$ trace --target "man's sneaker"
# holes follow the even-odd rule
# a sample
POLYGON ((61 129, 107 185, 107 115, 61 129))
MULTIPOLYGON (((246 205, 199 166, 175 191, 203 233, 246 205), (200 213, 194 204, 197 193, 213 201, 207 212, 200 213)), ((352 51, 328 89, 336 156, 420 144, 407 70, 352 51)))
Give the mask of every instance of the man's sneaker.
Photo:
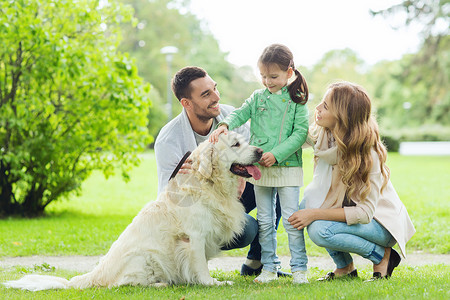
POLYGON ((263 269, 260 275, 255 279, 254 278, 254 282, 259 283, 267 283, 271 281, 276 280, 278 279, 277 272, 271 272, 264 269, 263 269))
POLYGON ((306 271, 295 271, 297 272, 293 272, 293 283, 297 284, 301 284, 308 283, 308 280, 306 275, 306 271))
POLYGON ((241 268, 241 270, 240 274, 243 276, 256 276, 260 274, 262 270, 263 266, 262 264, 258 269, 254 269, 250 267, 245 264, 243 264, 241 268))

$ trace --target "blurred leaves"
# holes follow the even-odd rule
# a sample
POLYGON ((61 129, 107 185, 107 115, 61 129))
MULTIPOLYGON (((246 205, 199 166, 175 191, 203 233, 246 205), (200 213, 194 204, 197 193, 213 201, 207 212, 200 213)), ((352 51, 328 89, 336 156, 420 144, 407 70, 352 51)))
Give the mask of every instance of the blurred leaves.
POLYGON ((132 9, 116 1, 103 2, 102 7, 99 1, 81 0, 75 5, 70 1, 41 1, 31 0, 7 1, 2 0, 0 12, 0 91, 0 216, 17 213, 28 215, 40 214, 50 202, 79 189, 81 183, 93 169, 101 169, 107 177, 112 174, 115 166, 119 165, 125 178, 131 166, 138 163, 137 153, 152 141, 146 126, 150 100, 148 96, 150 87, 138 76, 135 62, 125 54, 117 52, 117 48, 121 38, 121 24, 133 22, 132 9))

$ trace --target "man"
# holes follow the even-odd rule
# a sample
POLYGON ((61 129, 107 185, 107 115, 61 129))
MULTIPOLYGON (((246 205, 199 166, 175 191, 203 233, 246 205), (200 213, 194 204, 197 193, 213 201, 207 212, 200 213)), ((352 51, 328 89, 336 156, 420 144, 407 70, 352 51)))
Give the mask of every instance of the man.
MULTIPOLYGON (((217 83, 200 67, 185 67, 177 72, 172 81, 172 90, 183 107, 183 111, 176 117, 163 127, 157 137, 155 145, 158 179, 158 193, 162 192, 169 180, 170 176, 186 153, 195 149, 197 145, 206 140, 219 122, 235 109, 231 106, 219 104, 220 94, 217 88, 217 83)), ((261 272, 262 266, 260 261, 261 255, 261 248, 257 239, 258 227, 257 221, 247 214, 247 221, 242 235, 238 236, 232 244, 224 246, 223 250, 227 250, 244 247, 252 243, 246 261, 242 266, 241 275, 257 275, 261 272)), ((246 183, 241 199, 247 213, 256 207, 252 183, 246 183)), ((249 139, 249 129, 246 124, 234 130, 249 139)), ((277 200, 277 217, 276 224, 278 225, 281 213, 278 198, 277 200)), ((279 276, 286 276, 286 273, 279 272, 279 276)))

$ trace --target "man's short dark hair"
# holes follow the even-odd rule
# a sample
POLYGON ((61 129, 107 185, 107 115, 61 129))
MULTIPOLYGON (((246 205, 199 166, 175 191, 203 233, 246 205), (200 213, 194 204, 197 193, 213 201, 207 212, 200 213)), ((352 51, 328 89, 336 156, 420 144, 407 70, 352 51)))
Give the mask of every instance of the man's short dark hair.
POLYGON ((172 80, 172 90, 179 101, 183 98, 191 98, 191 90, 190 83, 194 80, 205 77, 207 76, 207 72, 203 69, 199 67, 189 66, 183 68, 176 73, 172 80))

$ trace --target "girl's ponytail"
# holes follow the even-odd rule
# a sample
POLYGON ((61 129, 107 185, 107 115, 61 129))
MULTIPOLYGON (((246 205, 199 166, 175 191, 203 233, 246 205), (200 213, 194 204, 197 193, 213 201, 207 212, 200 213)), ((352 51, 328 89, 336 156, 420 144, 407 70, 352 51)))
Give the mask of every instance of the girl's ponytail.
POLYGON ((290 84, 288 88, 291 99, 296 103, 298 103, 304 105, 307 103, 309 96, 308 87, 305 79, 301 73, 294 67, 296 66, 292 66, 293 71, 296 76, 296 79, 290 84))

